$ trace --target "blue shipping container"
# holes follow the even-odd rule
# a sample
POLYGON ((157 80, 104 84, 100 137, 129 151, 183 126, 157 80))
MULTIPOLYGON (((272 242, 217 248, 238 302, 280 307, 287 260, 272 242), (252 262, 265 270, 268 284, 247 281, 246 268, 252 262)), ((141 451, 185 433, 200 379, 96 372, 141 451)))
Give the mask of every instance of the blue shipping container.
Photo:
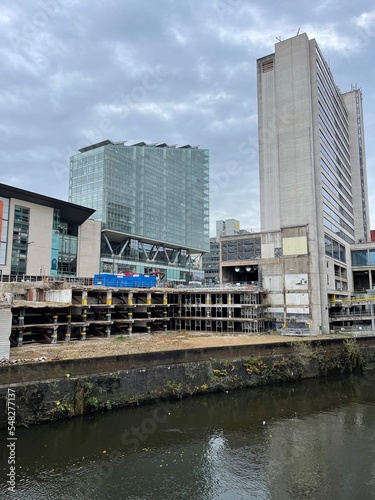
POLYGON ((156 275, 132 274, 116 274, 102 273, 94 275, 94 285, 101 286, 105 286, 117 288, 150 288, 156 286, 156 275))

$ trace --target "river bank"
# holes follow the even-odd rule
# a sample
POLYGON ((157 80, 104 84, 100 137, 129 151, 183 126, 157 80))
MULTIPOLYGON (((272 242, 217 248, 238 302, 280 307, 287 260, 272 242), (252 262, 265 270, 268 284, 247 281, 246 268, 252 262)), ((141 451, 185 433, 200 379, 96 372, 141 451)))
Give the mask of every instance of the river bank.
MULTIPOLYGON (((15 390, 17 425, 26 425, 65 418, 168 398, 178 398, 216 391, 227 391, 244 387, 251 387, 362 370, 372 370, 375 366, 375 337, 347 338, 296 338, 271 335, 248 336, 198 335, 180 332, 176 334, 162 334, 106 339, 50 345, 26 345, 12 350, 11 363, 0 366, 0 397, 5 405, 8 388, 15 390)), ((0 425, 6 426, 4 411, 0 425)))
MULTIPOLYGON (((244 335, 221 335, 202 332, 196 333, 189 331, 180 331, 176 332, 145 334, 119 335, 108 338, 98 337, 92 337, 84 341, 60 342, 56 344, 48 343, 26 343, 20 347, 12 348, 10 352, 10 359, 12 363, 25 363, 40 361, 54 361, 68 359, 77 359, 108 356, 186 349, 232 346, 233 345, 251 345, 277 343, 288 343, 292 338, 274 334, 244 335)), ((308 337, 312 340, 330 339, 332 336, 308 337)), ((296 341, 306 341, 306 337, 292 337, 296 341)))

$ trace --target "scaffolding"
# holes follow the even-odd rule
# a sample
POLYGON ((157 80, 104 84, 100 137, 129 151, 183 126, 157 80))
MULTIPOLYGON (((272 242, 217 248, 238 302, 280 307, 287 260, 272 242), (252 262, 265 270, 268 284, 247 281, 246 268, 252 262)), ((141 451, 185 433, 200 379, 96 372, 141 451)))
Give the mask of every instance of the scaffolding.
POLYGON ((88 337, 109 337, 113 335, 130 335, 134 333, 148 333, 173 330, 188 330, 200 332, 237 334, 241 333, 254 334, 265 331, 264 307, 261 302, 262 294, 260 290, 220 289, 171 289, 163 288, 141 289, 120 289, 93 286, 89 287, 72 287, 64 291, 65 297, 70 291, 69 300, 61 301, 58 290, 54 301, 42 300, 44 292, 35 289, 31 298, 29 292, 23 297, 16 298, 13 303, 12 314, 11 341, 13 345, 21 345, 25 341, 33 341, 57 343, 59 341, 84 340, 88 337))
POLYGON ((240 290, 234 287, 230 289, 216 289, 204 290, 200 289, 179 291, 173 295, 171 306, 171 319, 172 329, 180 329, 212 332, 219 333, 257 333, 265 331, 264 309, 261 303, 261 293, 260 289, 240 290))

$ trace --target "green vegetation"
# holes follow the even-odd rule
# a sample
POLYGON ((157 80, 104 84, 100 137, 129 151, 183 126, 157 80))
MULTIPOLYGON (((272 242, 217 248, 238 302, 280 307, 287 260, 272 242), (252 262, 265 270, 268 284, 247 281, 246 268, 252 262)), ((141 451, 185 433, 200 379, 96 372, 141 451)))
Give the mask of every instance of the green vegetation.
POLYGON ((74 409, 73 405, 65 401, 57 401, 55 402, 55 406, 50 412, 50 414, 54 417, 62 417, 66 416, 70 417, 74 415, 74 409))
POLYGON ((251 359, 244 363, 243 364, 244 367, 248 375, 257 374, 261 373, 267 369, 267 365, 260 360, 256 358, 251 358, 251 359))
POLYGON ((344 352, 346 357, 345 361, 350 371, 354 370, 361 367, 363 362, 362 354, 361 353, 356 339, 348 339, 343 341, 344 352))
POLYGON ((99 405, 99 399, 95 397, 90 397, 86 399, 86 406, 92 409, 97 409, 99 405))
POLYGON ((168 392, 172 393, 172 395, 178 398, 182 398, 183 394, 183 385, 180 383, 175 382, 173 381, 169 381, 167 384, 167 386, 168 392))

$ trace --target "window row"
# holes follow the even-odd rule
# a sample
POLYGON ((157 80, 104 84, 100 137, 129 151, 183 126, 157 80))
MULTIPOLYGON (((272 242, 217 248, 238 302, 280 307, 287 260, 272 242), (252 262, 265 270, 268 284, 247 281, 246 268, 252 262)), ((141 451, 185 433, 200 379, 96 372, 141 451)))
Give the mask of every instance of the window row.
POLYGON ((345 247, 327 234, 325 234, 325 254, 344 263, 346 262, 346 256, 345 247))

